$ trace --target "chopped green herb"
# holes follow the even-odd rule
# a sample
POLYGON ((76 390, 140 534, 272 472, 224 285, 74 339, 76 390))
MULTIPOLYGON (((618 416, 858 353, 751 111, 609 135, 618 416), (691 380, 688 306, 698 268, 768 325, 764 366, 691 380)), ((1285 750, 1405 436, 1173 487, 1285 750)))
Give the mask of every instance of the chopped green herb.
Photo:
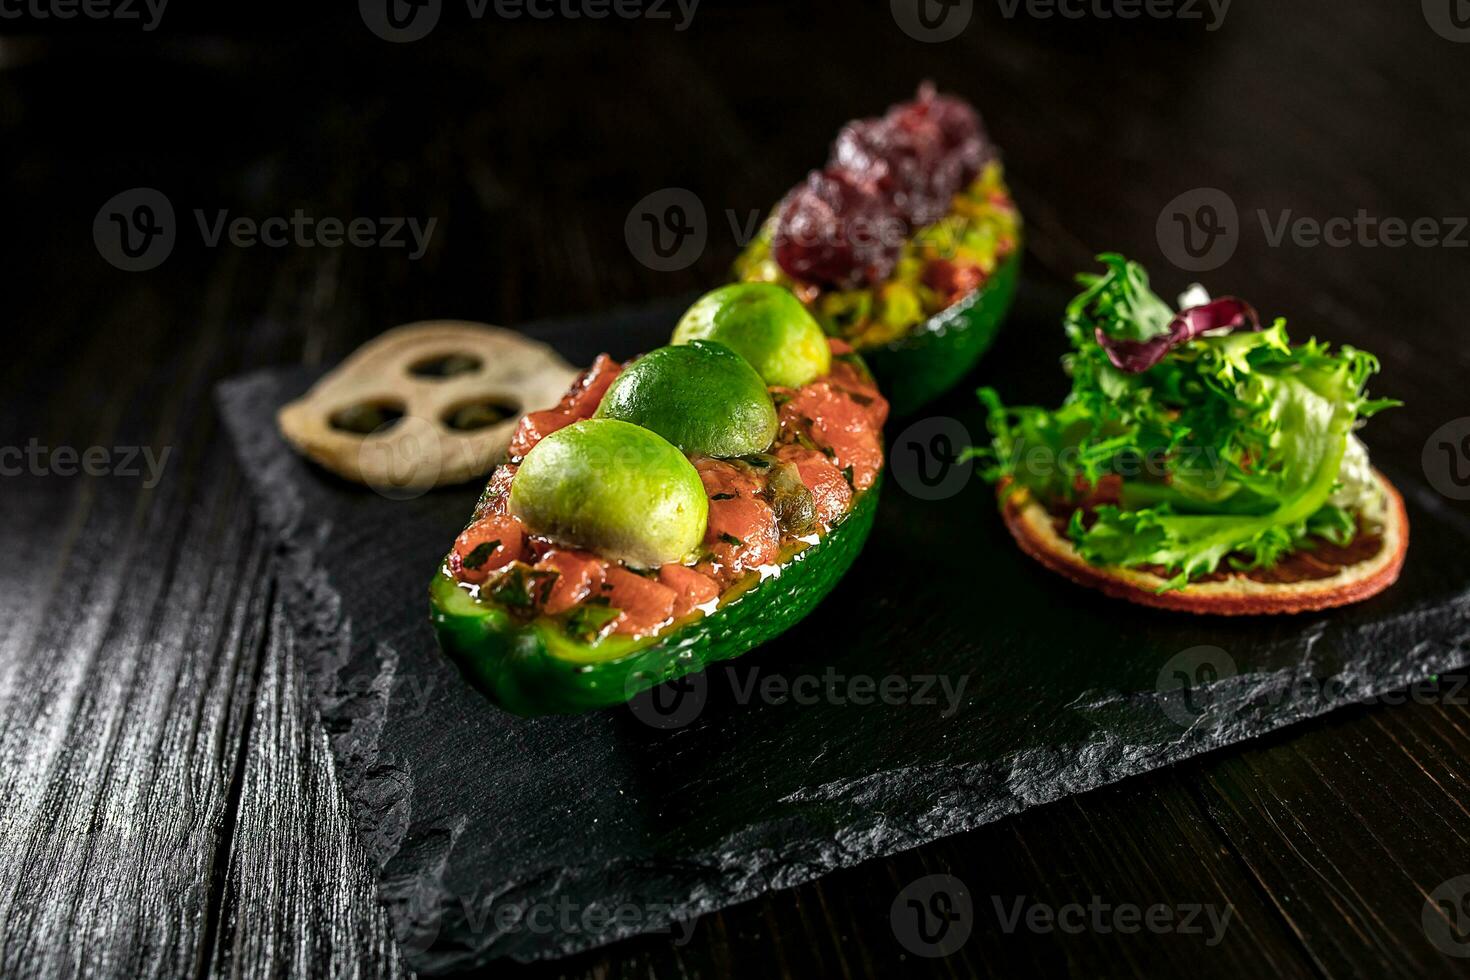
POLYGON ((718 493, 710 497, 710 500, 715 501, 720 501, 724 500, 735 499, 737 495, 732 493, 718 493))
POLYGON ((502 542, 497 539, 479 544, 462 560, 463 567, 473 570, 481 568, 490 558, 502 542))
POLYGON ((743 547, 743 541, 739 538, 727 532, 720 535, 720 540, 735 547, 743 547))
POLYGON ((524 611, 533 609, 545 600, 558 575, 555 571, 533 569, 522 563, 516 562, 490 586, 490 593, 495 600, 508 607, 524 611))
POLYGON ((856 490, 854 479, 854 469, 852 465, 848 465, 841 470, 842 474, 849 486, 856 490))
POLYGON ((621 610, 608 606, 606 597, 594 597, 583 602, 573 609, 566 619, 565 628, 568 635, 584 643, 589 643, 600 637, 606 628, 621 616, 621 610))

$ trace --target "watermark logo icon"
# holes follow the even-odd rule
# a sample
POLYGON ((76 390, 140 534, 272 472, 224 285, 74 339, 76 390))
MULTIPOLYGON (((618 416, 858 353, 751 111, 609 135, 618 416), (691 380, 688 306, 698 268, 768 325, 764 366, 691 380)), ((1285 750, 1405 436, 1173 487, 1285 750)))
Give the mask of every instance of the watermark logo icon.
POLYGON ((1470 0, 1421 0, 1422 10, 1427 23, 1435 33, 1448 40, 1459 43, 1470 42, 1470 0))
POLYGON ((359 468, 365 483, 380 495, 393 500, 416 499, 433 488, 443 469, 444 450, 441 429, 433 422, 417 416, 406 416, 383 423, 365 436, 358 450, 359 468))
POLYGON ((1201 693, 1205 686, 1236 675, 1237 669, 1232 657, 1224 650, 1215 646, 1201 645, 1184 650, 1170 658, 1161 668, 1157 678, 1156 688, 1162 710, 1175 723, 1186 728, 1192 726, 1208 709, 1208 698, 1201 693))
MULTIPOLYGON (((627 702, 631 713, 642 722, 656 729, 669 730, 685 727, 699 717, 708 701, 709 681, 705 673, 701 671, 663 683, 633 695, 627 702)), ((638 683, 634 676, 627 682, 630 689, 638 683)))
POLYGON ((708 224, 705 208, 698 196, 688 189, 675 187, 657 190, 644 197, 631 209, 625 222, 625 239, 630 251, 638 261, 652 270, 662 272, 680 271, 689 267, 702 256, 708 239, 708 224))
POLYGON ((898 26, 909 36, 918 41, 928 43, 941 43, 958 37, 968 27, 973 15, 973 0, 890 0, 891 13, 898 26))
POLYGON ((948 874, 933 874, 914 880, 897 894, 890 908, 890 923, 895 937, 904 948, 915 955, 927 958, 946 957, 959 950, 969 939, 974 923, 974 905, 969 889, 959 878, 948 874))
POLYGON ((1426 935, 1435 948, 1452 957, 1463 958, 1470 957, 1470 875, 1460 875, 1442 883, 1431 892, 1422 910, 1421 923, 1426 935))
POLYGON ((442 0, 359 0, 359 11, 364 23, 370 31, 384 40, 395 43, 406 43, 420 40, 429 34, 436 26, 442 12, 442 0))
POLYGON ((1209 271, 1220 268, 1233 256, 1240 240, 1240 223, 1238 210, 1232 198, 1222 190, 1215 188, 1194 188, 1175 197, 1161 210, 1156 225, 1156 237, 1163 255, 1180 270, 1195 272, 1209 271))
POLYGON ((933 417, 920 420, 907 427, 895 440, 890 450, 889 467, 895 479, 903 490, 918 499, 930 501, 950 498, 961 491, 969 481, 974 468, 973 459, 962 458, 962 451, 971 444, 969 432, 961 422, 951 417, 933 417))
POLYGON ((104 259, 117 268, 130 272, 151 270, 161 264, 171 253, 176 242, 177 228, 172 204, 163 193, 153 188, 137 187, 119 193, 102 205, 94 219, 93 232, 95 245, 104 259))
POLYGON ((1422 450, 1421 463, 1428 482, 1439 492, 1450 499, 1462 501, 1470 500, 1470 417, 1462 417, 1444 424, 1429 437, 1422 450))

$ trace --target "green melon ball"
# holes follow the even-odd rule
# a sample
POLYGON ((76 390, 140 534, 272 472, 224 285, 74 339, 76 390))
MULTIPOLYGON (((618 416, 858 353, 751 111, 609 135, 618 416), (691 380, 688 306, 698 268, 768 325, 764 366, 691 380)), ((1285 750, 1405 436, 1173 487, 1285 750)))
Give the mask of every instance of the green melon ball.
POLYGON ((826 336, 813 316, 789 290, 773 283, 737 283, 718 288, 699 299, 687 310, 674 330, 673 344, 684 344, 700 338, 724 344, 746 359, 769 385, 799 387, 829 372, 831 355, 826 336))
POLYGON ((629 365, 612 383, 596 411, 596 417, 620 420, 651 429, 688 454, 728 457, 766 451, 778 433, 778 420, 773 401, 762 378, 746 360, 722 344, 696 341, 686 345, 658 348, 629 365))
POLYGON ((667 562, 682 561, 702 543, 707 526, 708 500, 696 468, 675 446, 648 429, 613 419, 591 419, 578 422, 546 435, 525 457, 512 481, 508 508, 529 530, 564 545, 581 548, 640 567, 654 567, 667 562))

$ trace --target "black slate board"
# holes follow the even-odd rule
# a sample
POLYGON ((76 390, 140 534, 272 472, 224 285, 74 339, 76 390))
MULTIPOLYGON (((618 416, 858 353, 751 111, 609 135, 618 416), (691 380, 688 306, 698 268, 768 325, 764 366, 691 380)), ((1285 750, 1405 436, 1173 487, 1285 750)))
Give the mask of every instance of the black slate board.
MULTIPOLYGON (((283 583, 296 643, 306 654, 321 715, 396 932, 414 969, 437 974, 498 958, 543 959, 652 929, 680 932, 698 914, 1264 733, 1470 662, 1470 522, 1424 483, 1416 445, 1375 446, 1375 460, 1405 492, 1414 529, 1408 564, 1399 585, 1375 600, 1338 612, 1280 619, 1204 620, 1117 604, 1067 584, 1021 557, 997 520, 989 490, 973 478, 940 500, 915 496, 919 447, 985 430, 971 392, 954 391, 923 420, 890 425, 890 471, 874 534, 853 572, 812 616, 774 643, 636 706, 569 718, 520 719, 492 708, 437 651, 426 618, 425 584, 470 510, 479 488, 470 485, 397 502, 332 478, 296 457, 275 433, 274 410, 306 388, 314 374, 282 368, 225 382, 218 397, 268 525, 280 536, 283 583)), ((1061 398, 1059 311, 1066 294, 1027 282, 1017 311, 976 375, 1015 402, 1061 398)), ((621 357, 662 343, 683 303, 525 328, 580 364, 602 349, 621 357)), ((1412 392, 1412 379, 1387 377, 1380 393, 1412 392)))

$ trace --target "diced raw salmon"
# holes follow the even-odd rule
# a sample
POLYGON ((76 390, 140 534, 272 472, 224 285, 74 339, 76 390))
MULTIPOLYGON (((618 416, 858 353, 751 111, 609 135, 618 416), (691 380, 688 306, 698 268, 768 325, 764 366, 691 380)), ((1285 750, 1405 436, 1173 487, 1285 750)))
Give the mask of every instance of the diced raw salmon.
POLYGON ((531 412, 522 417, 513 436, 508 449, 508 456, 514 460, 519 460, 529 453, 542 438, 578 420, 578 418, 559 408, 531 412))
MULTIPOLYGON (((872 484, 882 466, 883 458, 879 429, 874 426, 870 414, 877 402, 862 404, 849 393, 827 380, 807 384, 779 410, 784 442, 795 442, 803 435, 817 446, 831 451, 833 464, 840 470, 852 466, 853 486, 863 490, 872 484)), ((886 415, 886 403, 881 412, 886 415)))
POLYGON ((565 410, 575 419, 591 418, 611 384, 621 372, 621 365, 604 353, 597 356, 592 365, 578 379, 563 398, 559 407, 565 410))
POLYGON ((781 534, 774 511, 763 499, 747 496, 737 496, 730 499, 710 501, 705 546, 711 557, 700 565, 700 570, 727 585, 742 572, 756 566, 775 562, 779 554, 781 534))
POLYGON ((610 605, 622 612, 614 626, 614 632, 622 634, 645 635, 654 632, 672 619, 676 596, 672 588, 612 564, 606 570, 602 594, 608 598, 610 605))
POLYGON ((695 607, 705 604, 718 597, 720 590, 718 585, 712 578, 690 567, 675 563, 670 563, 662 566, 659 573, 659 581, 675 591, 676 597, 673 612, 674 619, 689 614, 695 607))
POLYGON ((511 459, 520 460, 545 436, 577 421, 592 417, 608 388, 621 371, 621 365, 606 354, 600 354, 589 368, 580 375, 555 407, 527 413, 520 421, 509 445, 508 454, 511 459))
POLYGON ((518 468, 515 464, 505 463, 495 469, 481 497, 476 514, 477 518, 490 514, 506 514, 511 483, 518 468))
POLYGON ((829 526, 846 512, 853 494, 852 488, 838 468, 821 453, 793 443, 779 448, 776 453, 777 457, 795 466, 802 482, 813 496, 818 520, 825 526, 829 526))
POLYGON ((601 595, 607 563, 590 553, 570 550, 551 550, 535 564, 536 569, 556 571, 557 576, 542 607, 542 611, 548 615, 556 615, 568 610, 590 596, 596 594, 601 595))
POLYGON ((484 516, 465 529, 456 540, 448 562, 451 573, 462 581, 477 584, 484 582, 492 572, 519 559, 523 554, 524 530, 519 521, 510 516, 493 514, 484 516))
POLYGON ((720 494, 751 495, 759 493, 762 488, 761 482, 747 470, 722 460, 710 458, 698 459, 694 464, 708 495, 712 498, 720 494))

